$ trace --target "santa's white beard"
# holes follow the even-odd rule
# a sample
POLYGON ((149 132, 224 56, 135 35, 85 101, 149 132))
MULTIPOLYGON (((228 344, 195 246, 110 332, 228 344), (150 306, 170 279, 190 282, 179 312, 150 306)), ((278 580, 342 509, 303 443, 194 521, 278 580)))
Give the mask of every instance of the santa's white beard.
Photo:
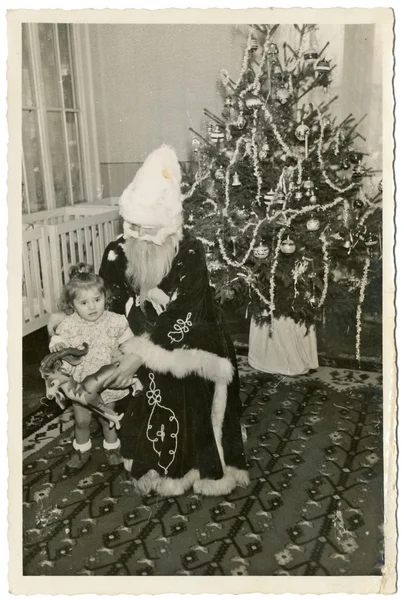
POLYGON ((176 234, 169 235, 161 246, 154 243, 133 238, 126 238, 124 246, 125 252, 128 262, 126 270, 126 276, 133 289, 139 293, 140 306, 143 306, 148 292, 155 287, 159 285, 164 278, 169 272, 171 268, 173 260, 178 251, 179 239, 176 234))

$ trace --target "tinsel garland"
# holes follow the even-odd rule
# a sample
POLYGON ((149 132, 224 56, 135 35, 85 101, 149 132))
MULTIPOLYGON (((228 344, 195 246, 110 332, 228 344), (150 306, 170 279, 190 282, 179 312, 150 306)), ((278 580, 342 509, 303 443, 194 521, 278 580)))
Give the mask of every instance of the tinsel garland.
POLYGON ((262 75, 263 70, 267 55, 269 50, 269 46, 271 42, 271 33, 269 29, 266 34, 265 43, 264 41, 262 56, 256 73, 254 82, 253 87, 253 91, 254 95, 258 95, 260 87, 260 78, 262 75))
POLYGON ((361 281, 360 287, 359 300, 356 313, 356 358, 359 362, 361 359, 360 349, 361 347, 361 337, 362 325, 361 321, 362 313, 362 307, 364 300, 366 287, 368 283, 368 275, 370 264, 370 258, 366 257, 364 266, 363 275, 361 281))
POLYGON ((235 86, 234 86, 236 91, 241 84, 243 79, 243 77, 248 68, 248 65, 249 53, 251 49, 252 43, 252 39, 253 39, 251 30, 250 29, 248 36, 247 44, 246 47, 243 58, 241 71, 240 72, 238 80, 236 82, 235 86))
POLYGON ((184 194, 182 199, 183 201, 189 199, 194 193, 197 187, 206 179, 211 175, 211 171, 214 161, 215 160, 212 160, 207 168, 207 170, 202 176, 199 171, 196 173, 195 180, 189 191, 185 194, 184 194))
POLYGON ((324 265, 323 288, 319 303, 317 304, 319 309, 324 303, 327 295, 328 289, 329 276, 330 262, 328 251, 328 243, 327 239, 325 235, 325 231, 323 231, 320 236, 320 240, 322 241, 323 261, 324 265))
MULTIPOLYGON (((301 277, 306 271, 309 264, 309 263, 306 257, 305 258, 304 256, 302 261, 297 261, 295 262, 295 266, 292 271, 292 275, 294 284, 294 298, 295 298, 300 294, 297 290, 297 285, 299 277, 301 277)), ((293 304, 292 302, 292 306, 293 308, 293 304)))

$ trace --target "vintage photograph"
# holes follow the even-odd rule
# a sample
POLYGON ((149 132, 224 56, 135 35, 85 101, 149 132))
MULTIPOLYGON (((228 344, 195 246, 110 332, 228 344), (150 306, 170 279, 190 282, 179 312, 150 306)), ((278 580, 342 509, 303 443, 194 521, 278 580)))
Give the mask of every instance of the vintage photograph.
POLYGON ((385 72, 385 55, 392 55, 392 15, 387 8, 382 19, 328 19, 313 20, 314 11, 302 22, 259 20, 202 23, 92 22, 65 17, 20 19, 20 153, 14 166, 20 170, 21 273, 22 347, 21 423, 22 442, 22 576, 150 576, 383 577, 385 571, 386 477, 385 418, 395 407, 383 373, 394 366, 394 346, 386 355, 386 314, 393 314, 393 297, 383 296, 385 254, 392 265, 392 172, 386 171, 385 108, 393 87, 385 72))

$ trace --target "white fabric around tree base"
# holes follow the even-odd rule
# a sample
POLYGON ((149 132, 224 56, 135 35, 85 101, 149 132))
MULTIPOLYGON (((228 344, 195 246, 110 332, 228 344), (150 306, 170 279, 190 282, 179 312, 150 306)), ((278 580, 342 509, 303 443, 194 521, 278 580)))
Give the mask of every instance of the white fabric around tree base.
POLYGON ((257 370, 269 373, 274 373, 292 376, 306 373, 311 369, 318 369, 318 362, 316 332, 314 326, 310 327, 308 333, 305 326, 296 324, 292 319, 283 317, 274 320, 272 336, 270 333, 270 325, 266 324, 259 325, 255 320, 251 319, 250 328, 248 361, 251 367, 257 370))

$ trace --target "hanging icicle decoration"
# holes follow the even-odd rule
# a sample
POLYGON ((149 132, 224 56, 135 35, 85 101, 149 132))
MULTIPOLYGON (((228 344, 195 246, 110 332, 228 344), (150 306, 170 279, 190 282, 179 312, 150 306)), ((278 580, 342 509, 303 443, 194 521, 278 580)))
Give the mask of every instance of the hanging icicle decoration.
POLYGON ((349 223, 349 205, 350 207, 348 200, 345 199, 343 203, 343 209, 342 213, 343 223, 345 227, 348 227, 349 223))
POLYGON ((230 178, 231 170, 233 166, 236 162, 238 157, 241 145, 246 143, 246 139, 245 136, 241 136, 237 141, 235 150, 233 155, 227 167, 225 175, 225 205, 222 212, 223 216, 226 217, 228 216, 228 211, 230 203, 230 178))
MULTIPOLYGON (((288 156, 294 156, 291 150, 284 140, 279 132, 275 123, 272 115, 267 107, 263 107, 264 115, 266 120, 269 121, 271 127, 278 142, 284 151, 288 156)), ((297 161, 299 157, 295 157, 297 161)))
POLYGON ((329 279, 330 263, 330 258, 328 252, 328 242, 324 231, 320 234, 320 239, 322 243, 323 261, 324 266, 323 283, 323 288, 321 296, 318 305, 319 309, 324 303, 327 296, 329 279))
POLYGON ((252 148, 252 158, 254 173, 257 183, 257 191, 255 201, 255 203, 259 205, 261 201, 262 180, 259 167, 258 152, 256 140, 257 132, 257 116, 258 112, 256 108, 253 113, 253 121, 251 142, 252 148))
POLYGON ((370 258, 366 257, 364 266, 363 275, 361 280, 359 298, 356 315, 356 358, 359 362, 361 359, 361 344, 362 322, 362 306, 364 301, 365 295, 366 286, 368 285, 368 275, 370 264, 370 258))
POLYGON ((317 155, 320 168, 323 178, 330 188, 340 193, 344 193, 354 188, 356 184, 352 183, 343 189, 339 187, 330 181, 325 171, 325 167, 323 159, 322 154, 324 139, 325 123, 319 110, 320 109, 316 109, 318 117, 320 124, 320 134, 318 142, 317 151, 317 155))
POLYGON ((270 297, 269 300, 269 308, 271 324, 271 330, 272 332, 274 323, 275 301, 275 273, 279 260, 279 256, 283 233, 285 232, 285 228, 281 228, 277 236, 277 241, 272 262, 271 267, 270 274, 271 274, 269 286, 270 297))

